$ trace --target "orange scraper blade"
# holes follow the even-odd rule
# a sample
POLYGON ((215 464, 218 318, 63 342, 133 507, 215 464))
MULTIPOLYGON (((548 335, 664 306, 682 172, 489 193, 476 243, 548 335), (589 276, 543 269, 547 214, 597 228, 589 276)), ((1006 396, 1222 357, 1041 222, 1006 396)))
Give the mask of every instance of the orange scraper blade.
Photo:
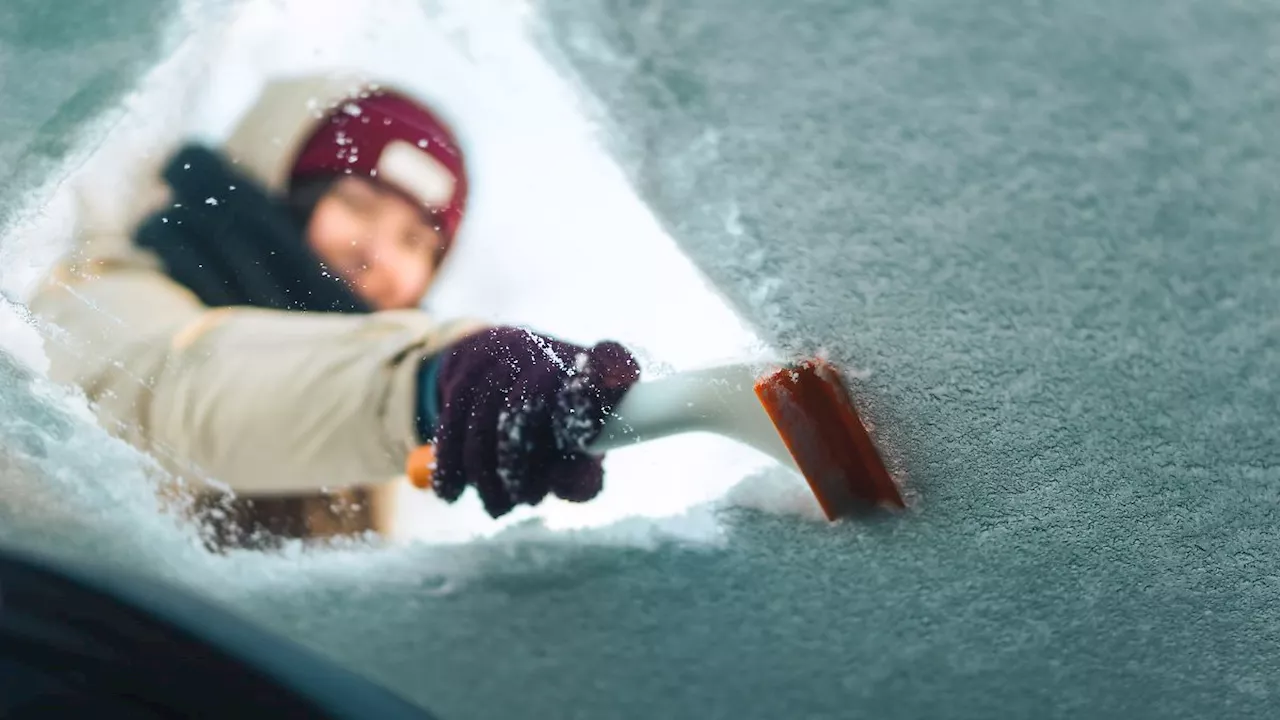
POLYGON ((880 505, 902 508, 906 505, 898 487, 889 474, 856 410, 838 371, 824 360, 810 359, 772 373, 756 381, 755 391, 828 519, 833 520, 880 505))

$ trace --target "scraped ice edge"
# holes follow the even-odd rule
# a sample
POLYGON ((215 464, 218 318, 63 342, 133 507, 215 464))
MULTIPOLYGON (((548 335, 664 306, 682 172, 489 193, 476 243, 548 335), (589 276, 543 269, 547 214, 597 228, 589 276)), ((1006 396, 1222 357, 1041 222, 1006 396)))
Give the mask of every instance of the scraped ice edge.
POLYGON ((211 576, 201 578, 198 585, 220 599, 258 614, 266 610, 262 605, 319 592, 336 593, 341 597, 396 598, 410 602, 429 602, 431 598, 454 595, 493 578, 539 578, 566 573, 573 575, 586 565, 613 565, 622 554, 676 548, 686 552, 717 552, 729 547, 733 533, 721 522, 721 512, 742 507, 792 517, 802 522, 826 523, 804 483, 780 468, 775 472, 765 471, 743 482, 730 496, 665 518, 638 517, 625 519, 605 526, 571 530, 550 529, 538 518, 510 526, 496 535, 457 543, 417 541, 401 546, 379 547, 377 542, 342 541, 320 550, 294 542, 275 554, 237 552, 206 565, 205 572, 218 573, 219 562, 231 582, 221 583, 211 576))
POLYGON ((804 480, 780 466, 771 466, 747 477, 730 489, 718 504, 721 507, 732 507, 756 510, 782 516, 789 516, 805 520, 826 522, 825 516, 815 497, 804 480))

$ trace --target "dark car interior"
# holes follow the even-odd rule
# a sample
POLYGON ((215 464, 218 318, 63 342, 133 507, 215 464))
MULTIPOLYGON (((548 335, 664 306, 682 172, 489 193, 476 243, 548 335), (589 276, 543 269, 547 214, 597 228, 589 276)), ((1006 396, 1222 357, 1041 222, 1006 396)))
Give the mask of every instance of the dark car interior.
POLYGON ((0 718, 238 718, 261 717, 327 719, 426 720, 434 716, 385 689, 176 586, 141 577, 79 566, 52 559, 0 548, 0 718))

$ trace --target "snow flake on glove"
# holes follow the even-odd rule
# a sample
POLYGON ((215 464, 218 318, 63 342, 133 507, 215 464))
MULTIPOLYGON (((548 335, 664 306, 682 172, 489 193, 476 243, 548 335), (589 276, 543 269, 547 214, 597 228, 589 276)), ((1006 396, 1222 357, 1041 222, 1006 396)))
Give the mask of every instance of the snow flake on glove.
POLYGON ((587 371, 589 356, 585 353, 579 353, 575 359, 575 372, 568 379, 556 399, 557 407, 553 427, 556 445, 564 453, 585 452, 588 444, 598 433, 601 426, 597 418, 592 418, 592 410, 598 405, 598 401, 592 392, 591 378, 587 371))
POLYGON ((540 493, 529 485, 530 467, 526 459, 536 454, 539 444, 546 441, 545 433, 546 419, 550 413, 546 400, 541 397, 534 397, 512 410, 503 410, 498 417, 498 434, 496 464, 496 472, 506 494, 514 503, 537 503, 545 494, 545 490, 540 493))

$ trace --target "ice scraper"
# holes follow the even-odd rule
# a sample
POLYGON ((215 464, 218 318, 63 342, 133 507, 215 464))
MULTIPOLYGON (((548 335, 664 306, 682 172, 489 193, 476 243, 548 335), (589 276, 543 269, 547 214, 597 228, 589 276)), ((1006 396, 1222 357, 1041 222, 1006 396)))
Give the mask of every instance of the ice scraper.
MULTIPOLYGON (((856 409, 837 369, 822 359, 809 359, 763 373, 750 364, 734 364, 677 373, 637 384, 626 395, 588 450, 599 453, 637 443, 688 432, 709 432, 725 436, 759 450, 804 477, 829 521, 875 507, 905 508, 905 501, 895 481, 891 478, 856 409)), ((431 484, 431 452, 429 444, 409 458, 408 475, 417 487, 426 488, 431 484)))

